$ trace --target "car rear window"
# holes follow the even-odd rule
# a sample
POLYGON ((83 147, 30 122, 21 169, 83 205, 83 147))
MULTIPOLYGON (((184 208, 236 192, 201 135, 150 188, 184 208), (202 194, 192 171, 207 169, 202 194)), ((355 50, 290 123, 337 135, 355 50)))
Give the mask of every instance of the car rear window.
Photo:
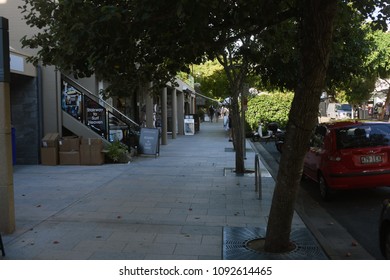
POLYGON ((367 124, 345 128, 341 128, 336 130, 336 134, 337 148, 339 149, 356 148, 367 147, 390 146, 390 124, 367 124))

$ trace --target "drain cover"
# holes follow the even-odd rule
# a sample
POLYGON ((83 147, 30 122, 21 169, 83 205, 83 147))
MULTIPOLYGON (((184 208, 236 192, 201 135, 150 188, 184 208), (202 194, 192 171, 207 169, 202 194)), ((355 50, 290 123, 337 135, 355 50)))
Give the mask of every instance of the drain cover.
POLYGON ((224 227, 223 232, 223 259, 226 260, 326 260, 328 258, 322 250, 309 231, 305 228, 299 228, 292 231, 290 235, 290 239, 294 243, 295 247, 292 251, 284 253, 270 253, 252 249, 247 246, 248 242, 257 239, 264 238, 266 233, 264 228, 252 228, 230 227, 224 227))

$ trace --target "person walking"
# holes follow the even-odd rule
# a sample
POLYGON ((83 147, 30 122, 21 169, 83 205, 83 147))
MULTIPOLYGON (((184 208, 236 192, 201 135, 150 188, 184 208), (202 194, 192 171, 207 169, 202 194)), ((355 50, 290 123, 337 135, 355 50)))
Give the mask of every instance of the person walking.
POLYGON ((223 120, 223 126, 225 131, 228 131, 229 129, 228 125, 229 117, 228 118, 229 112, 227 108, 223 108, 222 110, 223 120))
POLYGON ((210 104, 209 111, 210 122, 213 122, 213 118, 215 113, 215 110, 212 104, 211 106, 210 104))

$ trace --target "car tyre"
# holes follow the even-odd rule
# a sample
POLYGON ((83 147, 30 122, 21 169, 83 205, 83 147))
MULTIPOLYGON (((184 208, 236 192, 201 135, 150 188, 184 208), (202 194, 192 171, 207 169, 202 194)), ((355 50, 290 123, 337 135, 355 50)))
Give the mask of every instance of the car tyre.
POLYGON ((283 153, 282 152, 283 143, 278 143, 276 142, 275 144, 276 148, 279 153, 283 153))
POLYGON ((323 176, 320 173, 318 180, 318 182, 320 193, 321 198, 325 201, 329 201, 331 197, 331 191, 326 182, 323 176))
POLYGON ((386 259, 390 259, 390 225, 386 226, 383 235, 383 245, 382 252, 384 256, 386 259))

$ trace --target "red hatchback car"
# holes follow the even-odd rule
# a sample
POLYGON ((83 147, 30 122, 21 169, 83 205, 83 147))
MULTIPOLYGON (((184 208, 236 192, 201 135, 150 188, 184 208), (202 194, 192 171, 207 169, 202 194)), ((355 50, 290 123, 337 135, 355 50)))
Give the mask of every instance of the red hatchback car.
POLYGON ((357 188, 372 188, 386 186, 390 186, 390 123, 378 122, 364 122, 346 121, 344 122, 324 123, 317 125, 310 142, 310 147, 304 159, 304 168, 303 172, 305 176, 310 178, 318 183, 321 195, 323 199, 329 199, 333 190, 343 190, 357 188))

